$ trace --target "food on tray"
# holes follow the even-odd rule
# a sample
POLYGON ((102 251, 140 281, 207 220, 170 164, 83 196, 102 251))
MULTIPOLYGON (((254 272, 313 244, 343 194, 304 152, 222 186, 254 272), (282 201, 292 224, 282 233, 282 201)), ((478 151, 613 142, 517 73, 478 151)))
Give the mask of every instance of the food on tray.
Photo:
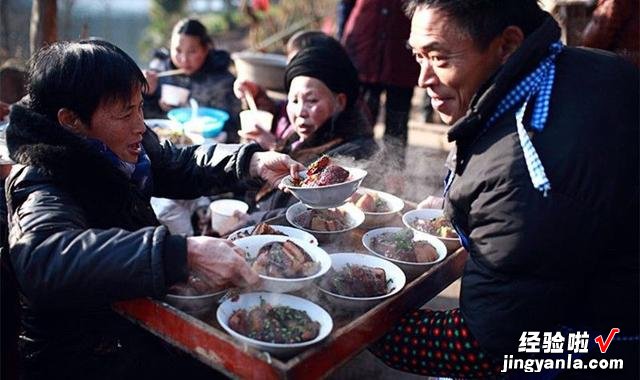
POLYGON ((343 210, 337 209, 312 209, 304 212, 294 218, 294 221, 300 226, 307 229, 315 231, 324 231, 328 232, 345 230, 349 228, 350 224, 347 218, 347 214, 343 210))
POLYGON ((193 141, 188 137, 178 131, 175 131, 171 129, 162 127, 154 127, 153 130, 158 136, 161 141, 169 141, 175 145, 193 145, 193 141))
POLYGON ((438 259, 438 255, 436 249, 426 241, 413 241, 413 231, 407 229, 403 229, 397 232, 386 232, 372 238, 371 246, 374 251, 387 257, 392 259, 409 262, 424 263, 434 261, 438 259))
POLYGON ((451 224, 444 216, 440 216, 432 219, 427 219, 415 218, 411 224, 412 227, 420 231, 433 235, 444 238, 457 238, 458 236, 455 230, 451 224))
POLYGON ((346 181, 349 176, 349 172, 345 169, 333 163, 330 157, 326 156, 323 156, 309 165, 306 173, 307 177, 303 180, 295 183, 296 186, 305 187, 318 187, 341 183, 346 181))
POLYGON ((259 223, 251 230, 242 231, 238 233, 235 239, 244 238, 249 236, 264 235, 278 235, 287 236, 287 235, 275 229, 267 223, 259 223))
POLYGON ((388 293, 388 283, 393 280, 387 280, 385 271, 381 268, 375 268, 367 266, 351 264, 347 264, 337 272, 332 268, 323 278, 321 282, 321 287, 333 293, 345 296, 354 297, 374 297, 384 295, 388 293))
POLYGON ((261 299, 260 305, 249 310, 243 309, 236 310, 229 319, 228 323, 230 328, 239 333, 250 338, 262 341, 274 343, 298 343, 312 340, 318 336, 320 329, 320 324, 309 317, 306 311, 297 310, 287 306, 273 306, 261 299))
POLYGON ((376 193, 372 192, 366 192, 362 194, 355 194, 355 205, 363 211, 370 213, 380 213, 387 212, 391 211, 389 206, 387 202, 383 199, 376 193))
POLYGON ((210 286, 203 281, 197 276, 193 274, 190 274, 186 282, 180 283, 175 284, 169 288, 167 293, 171 295, 184 296, 200 296, 210 294, 217 293, 227 288, 227 286, 210 286))
POLYGON ((258 273, 269 277, 286 278, 299 278, 311 276, 320 270, 320 263, 314 262, 311 256, 303 249, 291 241, 287 240, 284 242, 274 242, 266 244, 259 249, 257 257, 251 267, 258 273))

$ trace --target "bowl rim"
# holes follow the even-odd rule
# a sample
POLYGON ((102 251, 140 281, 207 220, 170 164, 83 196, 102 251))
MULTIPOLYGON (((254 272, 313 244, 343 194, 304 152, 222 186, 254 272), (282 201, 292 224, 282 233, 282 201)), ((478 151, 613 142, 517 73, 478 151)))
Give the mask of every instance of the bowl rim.
MULTIPOLYGON (((409 217, 414 217, 415 214, 419 214, 422 211, 438 211, 436 210, 442 211, 440 215, 444 215, 444 209, 439 209, 428 208, 426 209, 417 209, 411 210, 403 214, 402 219, 403 224, 408 228, 410 228, 415 233, 420 234, 424 234, 435 237, 444 241, 451 242, 459 242, 459 237, 452 238, 446 237, 442 237, 427 232, 421 231, 412 226, 409 222, 409 217)), ((456 235, 458 235, 457 232, 456 230, 456 235)))
POLYGON ((168 293, 165 294, 164 298, 171 298, 171 299, 188 301, 191 300, 197 300, 204 299, 217 296, 222 294, 228 292, 231 287, 229 287, 213 293, 209 293, 201 295, 193 296, 180 295, 168 293))
MULTIPOLYGON (((406 285, 406 275, 399 266, 392 262, 379 256, 368 255, 364 253, 350 252, 338 252, 330 254, 330 256, 337 255, 348 257, 367 257, 379 261, 385 261, 387 265, 391 265, 393 268, 397 269, 399 274, 401 274, 401 280, 402 286, 396 286, 392 291, 380 296, 368 297, 357 297, 341 295, 330 291, 321 287, 318 283, 316 287, 321 291, 332 296, 345 300, 362 301, 376 301, 388 298, 400 292, 406 285)), ((385 275, 388 273, 385 269, 385 275)))
MULTIPOLYGON (((378 216, 383 216, 392 214, 400 212, 405 208, 405 202, 399 197, 390 193, 365 187, 359 187, 354 194, 358 193, 359 189, 368 192, 374 192, 379 195, 386 196, 395 200, 398 200, 401 206, 398 210, 394 210, 383 212, 367 212, 362 210, 365 215, 378 216)), ((355 202, 349 202, 352 203, 355 205, 355 202)))
MULTIPOLYGON (((311 239, 310 243, 316 246, 320 245, 317 238, 310 233, 301 229, 291 226, 271 224, 267 223, 271 227, 283 233, 287 230, 295 230, 305 234, 305 239, 311 239)), ((230 239, 239 233, 245 231, 249 231, 255 227, 255 225, 245 227, 241 228, 231 233, 226 238, 231 241, 236 241, 241 238, 237 237, 230 239)), ((282 235, 263 234, 261 235, 254 235, 257 236, 284 236, 282 235)), ((290 235, 283 235, 285 236, 297 238, 290 235)))
MULTIPOLYGON (((232 336, 236 337, 254 344, 270 348, 296 348, 303 347, 317 343, 329 336, 333 330, 333 318, 325 309, 313 302, 304 298, 284 293, 255 292, 245 293, 239 295, 237 300, 228 299, 221 303, 216 312, 216 319, 223 329, 232 336), (323 332, 323 326, 321 322, 317 320, 314 321, 321 323, 319 334, 313 339, 308 341, 296 343, 278 343, 268 342, 250 338, 234 330, 228 325, 228 321, 223 321, 221 317, 223 310, 223 305, 234 302, 239 302, 242 297, 264 297, 265 301, 270 303, 275 306, 287 306, 299 310, 287 304, 271 303, 284 300, 295 301, 307 304, 311 308, 317 308, 317 312, 325 317, 328 328, 323 332), (266 298, 275 298, 276 301, 270 301, 266 298)), ((231 309, 234 311, 241 308, 231 309)))
POLYGON ((358 208, 354 205, 347 202, 337 207, 330 207, 338 209, 344 207, 350 208, 353 206, 355 215, 357 213, 357 220, 361 220, 359 222, 350 227, 346 229, 335 231, 320 231, 304 228, 294 221, 295 216, 302 214, 300 213, 290 217, 290 214, 297 208, 303 207, 306 209, 303 211, 314 210, 324 210, 321 208, 310 208, 308 207, 300 201, 288 207, 286 211, 285 216, 286 220, 294 227, 313 234, 319 234, 326 235, 337 234, 347 232, 357 228, 364 223, 365 215, 363 211, 358 208), (358 214, 359 211, 362 215, 358 214))
MULTIPOLYGON (((360 168, 354 167, 350 167, 342 166, 345 170, 349 171, 351 177, 352 170, 355 170, 357 174, 352 179, 339 183, 322 186, 307 187, 297 186, 292 185, 292 179, 291 175, 288 175, 281 180, 284 186, 290 189, 297 190, 309 190, 328 189, 342 186, 356 182, 364 179, 368 173, 366 170, 360 168)), ((299 171, 299 173, 302 177, 306 178, 306 170, 304 171, 299 171)))
MULTIPOLYGON (((207 112, 214 111, 214 113, 219 114, 221 122, 226 122, 230 118, 230 114, 228 112, 218 108, 205 106, 198 107, 198 116, 208 116, 206 115, 201 115, 201 111, 207 112)), ((175 115, 179 113, 186 112, 190 114, 192 111, 190 107, 178 107, 174 108, 167 112, 167 118, 176 122, 180 124, 185 124, 186 122, 181 122, 175 119, 175 115)))
POLYGON ((407 266, 418 267, 434 265, 444 260, 447 255, 447 249, 443 242, 433 235, 421 236, 414 232, 414 240, 426 241, 435 248, 438 258, 434 261, 418 263, 419 262, 409 262, 390 258, 377 252, 370 247, 368 243, 369 237, 373 236, 375 231, 377 233, 387 232, 398 231, 406 228, 404 227, 381 227, 367 231, 362 237, 362 244, 368 251, 377 256, 398 264, 407 266), (441 250, 445 254, 440 254, 441 250))
POLYGON ((239 242, 243 240, 258 240, 257 238, 267 237, 271 239, 262 245, 273 242, 283 242, 287 240, 291 240, 306 251, 317 251, 313 254, 318 254, 318 260, 313 261, 320 263, 320 267, 319 271, 310 276, 293 278, 285 278, 273 277, 261 274, 257 274, 260 278, 275 283, 287 284, 288 283, 297 283, 311 281, 324 275, 331 267, 331 261, 328 253, 322 248, 300 239, 286 236, 274 235, 255 235, 235 240, 233 244, 240 246, 239 242), (312 249, 307 249, 305 245, 312 249))

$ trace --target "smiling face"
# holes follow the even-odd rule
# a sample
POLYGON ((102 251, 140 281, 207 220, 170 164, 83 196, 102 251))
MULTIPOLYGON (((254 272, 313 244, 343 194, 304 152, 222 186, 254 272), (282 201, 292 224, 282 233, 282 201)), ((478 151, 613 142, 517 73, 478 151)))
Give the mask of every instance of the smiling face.
POLYGON ((173 34, 171 41, 171 60, 176 67, 185 71, 187 75, 191 75, 200 69, 204 63, 208 53, 208 49, 206 45, 203 45, 199 37, 183 34, 173 34))
POLYGON ((504 51, 500 38, 496 37, 484 51, 478 48, 471 37, 457 26, 456 21, 442 11, 423 6, 416 9, 412 21, 409 43, 421 68, 418 82, 418 86, 426 89, 433 107, 445 123, 452 124, 465 115, 468 109, 471 99, 485 81, 489 79, 498 69, 505 59, 504 51))
POLYGON ((306 76, 298 76, 292 80, 288 94, 287 113, 289 120, 294 126, 295 130, 302 140, 307 140, 330 118, 335 114, 343 110, 346 102, 346 96, 343 94, 335 94, 321 81, 315 78, 306 76))
POLYGON ((143 100, 140 88, 136 88, 130 99, 127 103, 121 100, 105 101, 100 104, 91 117, 90 126, 83 125, 81 135, 98 140, 106 144, 121 160, 131 163, 137 163, 141 148, 142 135, 146 129, 143 116, 142 107, 143 100))

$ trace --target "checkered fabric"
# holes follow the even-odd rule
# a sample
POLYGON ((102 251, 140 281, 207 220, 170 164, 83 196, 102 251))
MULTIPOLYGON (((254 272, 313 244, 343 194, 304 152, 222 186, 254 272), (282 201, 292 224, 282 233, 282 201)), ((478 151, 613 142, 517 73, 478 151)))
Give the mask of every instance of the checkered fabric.
POLYGON ((543 193, 545 197, 551 188, 551 184, 546 174, 540 159, 528 135, 523 122, 525 112, 530 101, 533 100, 533 109, 531 114, 530 127, 537 132, 543 131, 549 111, 549 103, 555 75, 555 60, 557 56, 563 49, 563 44, 559 41, 549 45, 549 55, 542 60, 536 69, 515 86, 499 104, 495 112, 486 124, 486 128, 490 127, 502 116, 518 104, 523 103, 521 107, 516 111, 516 119, 519 138, 529 173, 534 187, 543 193))

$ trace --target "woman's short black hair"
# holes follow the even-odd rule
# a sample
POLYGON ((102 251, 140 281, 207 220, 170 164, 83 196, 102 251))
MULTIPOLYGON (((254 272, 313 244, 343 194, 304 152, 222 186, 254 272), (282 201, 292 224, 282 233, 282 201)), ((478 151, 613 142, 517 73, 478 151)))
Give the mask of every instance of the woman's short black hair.
POLYGON ((174 27, 172 33, 174 35, 186 35, 190 36, 197 37, 202 45, 207 48, 212 47, 212 41, 208 34, 206 27, 202 23, 196 19, 190 18, 179 20, 174 27))
POLYGON ((53 121, 57 121, 57 113, 62 107, 74 111, 83 122, 89 124, 93 114, 102 102, 116 100, 130 101, 134 89, 139 88, 141 92, 148 86, 143 74, 131 57, 111 43, 101 40, 85 40, 77 42, 57 42, 41 49, 30 59, 28 91, 31 109, 44 115, 53 121))
POLYGON ((547 14, 540 7, 537 0, 408 0, 406 4, 407 13, 411 18, 417 7, 425 7, 442 11, 456 21, 460 30, 467 33, 474 41, 480 50, 485 50, 494 38, 498 36, 506 28, 513 25, 519 27, 526 37, 540 26, 547 14))

